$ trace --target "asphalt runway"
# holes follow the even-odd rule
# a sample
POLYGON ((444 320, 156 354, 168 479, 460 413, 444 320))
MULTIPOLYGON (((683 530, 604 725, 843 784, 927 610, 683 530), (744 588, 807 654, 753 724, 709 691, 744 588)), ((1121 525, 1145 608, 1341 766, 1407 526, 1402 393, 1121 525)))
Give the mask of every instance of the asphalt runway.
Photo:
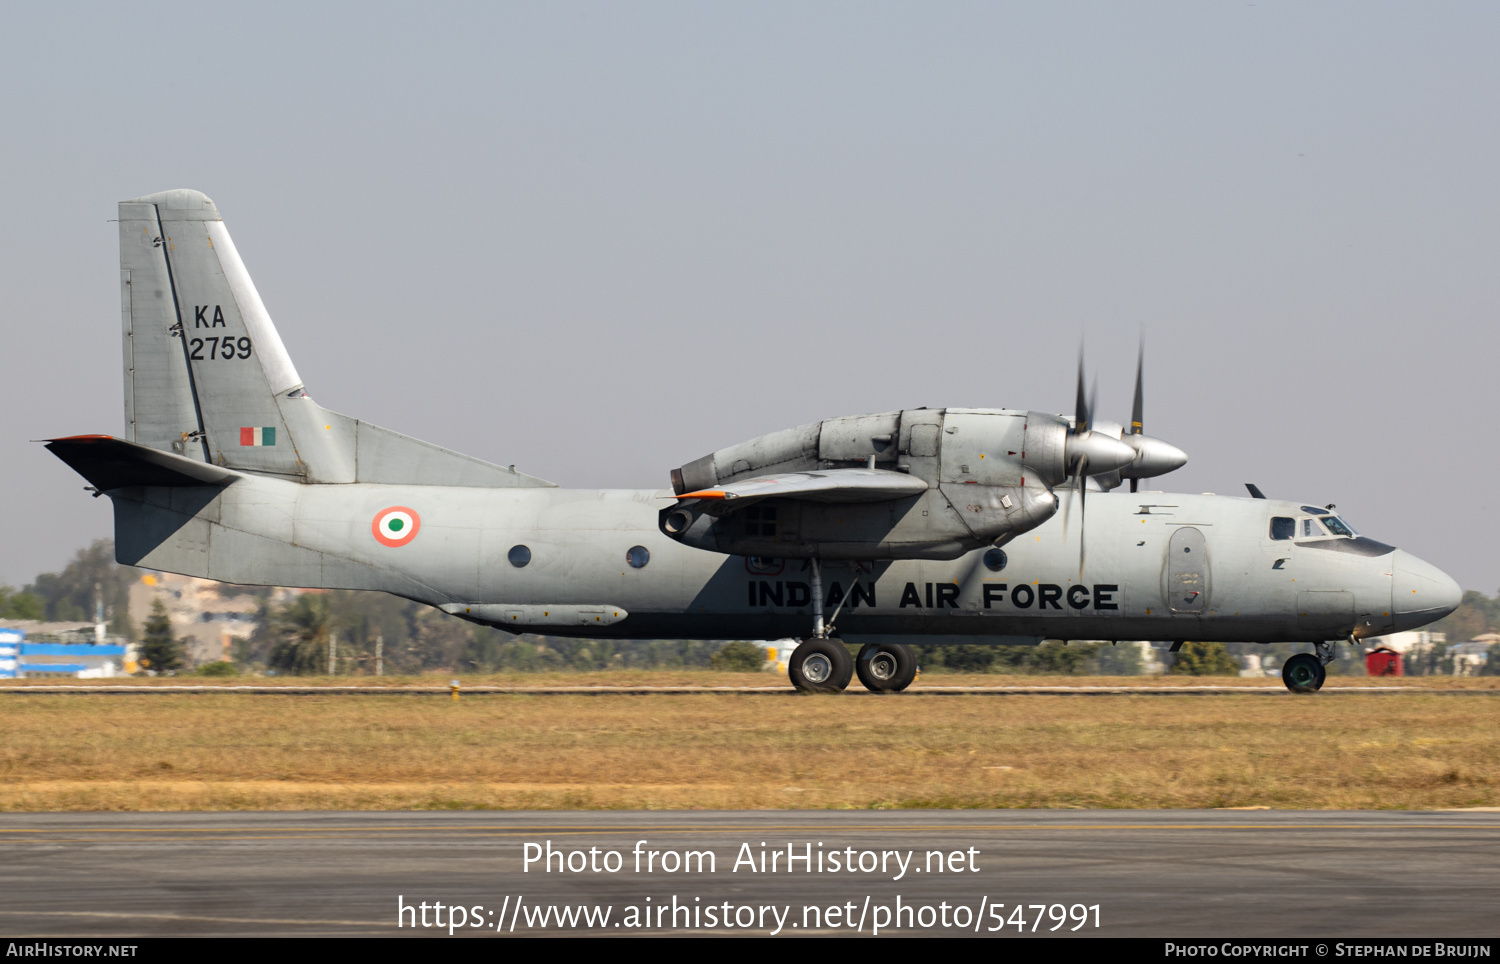
POLYGON ((1194 811, 890 811, 592 812, 431 812, 0 814, 0 932, 13 937, 212 936, 447 936, 455 904, 466 908, 454 938, 552 933, 627 935, 692 934, 872 934, 905 935, 1043 935, 1062 919, 1055 936, 1390 938, 1494 937, 1500 929, 1500 812, 1194 811), (544 847, 581 855, 525 868, 526 844, 544 847), (556 910, 584 908, 610 919, 557 923, 556 910), (702 864, 683 871, 681 853, 711 851, 713 870, 702 864), (561 870, 566 859, 602 869, 561 870), (799 860, 787 872, 787 846, 799 860))

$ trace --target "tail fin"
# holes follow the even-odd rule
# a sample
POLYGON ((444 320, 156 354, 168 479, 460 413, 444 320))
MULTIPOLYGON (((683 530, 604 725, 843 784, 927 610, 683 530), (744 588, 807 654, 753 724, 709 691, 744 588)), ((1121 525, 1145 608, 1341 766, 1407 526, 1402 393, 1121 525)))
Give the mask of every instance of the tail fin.
POLYGON ((192 190, 172 190, 119 203, 124 342, 126 438, 138 444, 238 470, 277 475, 307 482, 377 481, 416 484, 522 486, 551 484, 324 410, 309 397, 211 198, 192 190))

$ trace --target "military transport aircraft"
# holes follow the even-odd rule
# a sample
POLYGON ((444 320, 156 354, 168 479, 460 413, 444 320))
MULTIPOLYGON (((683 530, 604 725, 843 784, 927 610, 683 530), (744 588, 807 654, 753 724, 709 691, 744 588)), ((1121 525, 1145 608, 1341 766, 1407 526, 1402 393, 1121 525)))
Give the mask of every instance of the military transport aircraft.
POLYGON ((912 682, 918 664, 910 641, 1024 644, 1045 639, 1308 642, 1316 647, 1287 661, 1282 678, 1296 692, 1319 689, 1334 643, 1425 625, 1455 609, 1461 593, 1449 576, 1403 551, 1359 535, 1330 508, 1266 499, 1137 491, 1137 481, 1169 472, 1187 461, 1180 449, 1142 434, 1140 367, 1130 429, 1093 418, 1081 378, 1073 417, 1010 409, 928 408, 828 419, 731 446, 671 470, 671 490, 572 490, 326 410, 310 398, 211 199, 193 190, 172 190, 119 204, 126 436, 86 435, 50 440, 47 447, 113 502, 118 562, 234 583, 385 591, 508 631, 614 638, 801 638, 788 663, 791 682, 804 691, 842 691, 855 673, 871 691, 899 692, 912 682))

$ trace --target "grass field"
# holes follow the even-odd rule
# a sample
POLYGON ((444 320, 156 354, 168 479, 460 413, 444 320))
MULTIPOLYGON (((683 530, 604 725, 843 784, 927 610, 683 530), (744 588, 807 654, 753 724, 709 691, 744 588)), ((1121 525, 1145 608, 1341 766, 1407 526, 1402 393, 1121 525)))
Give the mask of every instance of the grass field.
MULTIPOLYGON (((1459 808, 1500 806, 1500 698, 1417 693, 1325 696, 981 696, 856 698, 737 695, 474 695, 457 701, 421 695, 293 695, 180 694, 144 698, 46 694, 0 697, 0 810, 566 808, 1241 807, 1314 808, 1459 808)), ((653 673, 615 683, 754 685, 780 682, 768 674, 653 673)), ((930 676, 927 684, 1122 683, 1122 679, 930 676)), ((464 682, 589 684, 587 673, 474 679, 464 682)), ((1399 682, 1434 687, 1486 683, 1418 678, 1399 682)))

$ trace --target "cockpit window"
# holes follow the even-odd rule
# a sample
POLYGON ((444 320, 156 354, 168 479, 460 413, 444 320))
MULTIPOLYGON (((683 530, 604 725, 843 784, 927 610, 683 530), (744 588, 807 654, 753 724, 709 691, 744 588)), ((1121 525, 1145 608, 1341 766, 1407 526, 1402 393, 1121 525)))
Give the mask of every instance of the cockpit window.
POLYGON ((1270 521, 1270 539, 1275 540, 1288 540, 1294 538, 1296 534, 1296 519, 1284 517, 1273 517, 1270 521))
POLYGON ((1337 516, 1329 516, 1320 521, 1335 535, 1340 536, 1354 537, 1357 534, 1337 516))
POLYGON ((1305 505, 1300 507, 1301 511, 1320 516, 1328 514, 1327 510, 1320 508, 1305 505))
POLYGON ((1321 537, 1327 534, 1317 520, 1308 518, 1301 520, 1301 538, 1321 537))

